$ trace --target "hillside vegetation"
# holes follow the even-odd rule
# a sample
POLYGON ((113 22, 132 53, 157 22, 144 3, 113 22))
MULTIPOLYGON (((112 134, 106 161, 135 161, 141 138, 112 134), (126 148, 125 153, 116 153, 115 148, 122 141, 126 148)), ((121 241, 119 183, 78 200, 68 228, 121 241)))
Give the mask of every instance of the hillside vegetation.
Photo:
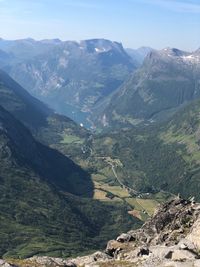
POLYGON ((140 224, 140 221, 128 214, 128 207, 122 203, 102 203, 91 198, 93 195, 93 183, 89 174, 69 159, 57 151, 37 142, 32 136, 29 130, 9 113, 4 108, 0 107, 0 192, 0 253, 1 257, 28 257, 34 255, 51 255, 64 257, 77 254, 81 252, 85 253, 95 248, 98 249, 104 245, 107 239, 111 236, 116 236, 119 230, 123 231, 131 227, 135 227, 140 224))
POLYGON ((130 127, 137 124, 141 124, 158 121, 164 121, 170 117, 180 108, 185 104, 190 102, 191 100, 198 99, 200 95, 199 78, 200 70, 199 66, 200 58, 199 50, 192 53, 187 52, 172 48, 166 48, 160 51, 153 51, 148 54, 141 67, 134 72, 108 100, 98 111, 93 119, 98 126, 119 128, 123 126, 130 127))
POLYGON ((175 194, 179 193, 185 197, 194 196, 199 200, 199 190, 200 184, 199 180, 200 174, 200 160, 199 145, 200 119, 199 115, 200 111, 200 102, 197 100, 184 107, 178 112, 166 123, 159 124, 154 126, 148 126, 140 128, 136 128, 125 130, 109 132, 95 136, 86 145, 88 153, 84 159, 89 165, 92 170, 108 178, 100 178, 100 180, 104 179, 105 182, 119 186, 123 185, 133 189, 133 195, 138 195, 142 192, 155 194, 157 192, 170 192, 175 194), (112 171, 113 166, 118 177, 118 181, 112 171))

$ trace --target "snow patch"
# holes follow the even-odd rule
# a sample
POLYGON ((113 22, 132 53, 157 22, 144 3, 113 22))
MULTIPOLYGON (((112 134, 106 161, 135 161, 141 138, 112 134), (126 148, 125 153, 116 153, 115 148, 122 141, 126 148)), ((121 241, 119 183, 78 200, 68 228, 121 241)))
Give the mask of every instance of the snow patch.
POLYGON ((100 53, 108 51, 106 48, 95 48, 95 51, 98 53, 100 53))
POLYGON ((192 54, 191 55, 183 56, 181 57, 183 61, 190 63, 199 63, 200 61, 200 57, 192 54))
POLYGON ((56 85, 56 88, 60 88, 61 86, 58 82, 56 85))

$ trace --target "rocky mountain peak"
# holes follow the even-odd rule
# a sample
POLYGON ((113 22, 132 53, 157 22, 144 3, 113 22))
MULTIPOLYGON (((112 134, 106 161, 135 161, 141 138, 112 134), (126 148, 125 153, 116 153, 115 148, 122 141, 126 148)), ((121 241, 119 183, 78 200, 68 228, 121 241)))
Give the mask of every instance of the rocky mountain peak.
POLYGON ((160 60, 175 59, 177 60, 177 58, 181 58, 181 57, 190 55, 190 53, 174 48, 166 47, 168 48, 165 48, 161 50, 154 50, 150 52, 147 56, 147 59, 156 59, 160 60))
POLYGON ((109 40, 103 39, 88 39, 90 40, 86 40, 80 41, 80 47, 85 48, 88 52, 93 53, 97 52, 98 53, 107 52, 111 50, 117 50, 122 52, 123 51, 123 47, 121 43, 113 42, 109 40))
POLYGON ((168 47, 160 51, 160 54, 163 55, 178 57, 182 56, 186 53, 188 52, 185 52, 176 48, 172 48, 168 47))
POLYGON ((161 50, 154 50, 149 53, 146 57, 144 62, 144 66, 147 66, 156 67, 156 65, 160 64, 160 68, 169 68, 169 67, 171 63, 175 66, 177 66, 183 69, 186 67, 192 68, 198 66, 196 65, 200 63, 200 51, 198 54, 198 50, 195 52, 188 52, 177 49, 178 48, 172 48, 168 47, 161 50))
POLYGON ((169 61, 173 60, 175 62, 179 64, 186 64, 195 65, 200 62, 200 48, 198 53, 198 50, 192 53, 193 52, 188 52, 184 51, 174 48, 166 48, 160 51, 159 50, 159 55, 161 59, 167 60, 169 61))

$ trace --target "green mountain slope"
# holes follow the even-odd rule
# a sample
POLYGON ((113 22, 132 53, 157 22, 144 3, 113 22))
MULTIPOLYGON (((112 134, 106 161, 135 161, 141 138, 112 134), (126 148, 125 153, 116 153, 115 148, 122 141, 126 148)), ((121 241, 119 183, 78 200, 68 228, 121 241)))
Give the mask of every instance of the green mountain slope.
MULTIPOLYGON (((87 131, 83 128, 79 126, 74 122, 70 119, 64 116, 59 115, 55 113, 40 101, 33 97, 18 84, 13 80, 4 72, 0 70, 0 103, 5 109, 11 113, 25 125, 29 128, 32 133, 38 140, 47 145, 58 144, 62 143, 67 148, 69 143, 65 142, 67 137, 72 137, 79 141, 79 144, 89 135, 87 131)), ((76 144, 73 145, 76 147, 76 144)))
POLYGON ((109 132, 94 137, 93 141, 90 145, 90 150, 92 150, 88 157, 88 162, 97 162, 97 157, 107 158, 113 165, 119 180, 126 186, 133 189, 136 195, 142 193, 153 193, 161 191, 167 191, 176 194, 181 193, 184 197, 195 196, 199 201, 200 177, 200 162, 199 143, 200 119, 199 115, 200 111, 200 101, 196 100, 179 110, 168 122, 160 124, 156 126, 149 126, 124 130, 109 132))
POLYGON ((48 115, 54 113, 39 101, 31 96, 21 87, 4 72, 0 70, 0 104, 7 110, 13 114, 16 118, 20 119, 23 123, 33 129, 40 127, 46 123, 46 119, 48 115))
POLYGON ((72 194, 83 195, 87 195, 84 188, 86 183, 90 185, 90 181, 82 170, 73 163, 56 151, 46 147, 35 141, 28 130, 9 113, 0 107, 0 199, 0 257, 28 257, 35 254, 61 256, 68 256, 98 248, 104 245, 108 237, 117 235, 118 231, 123 231, 139 223, 139 221, 128 215, 127 209, 123 204, 113 205, 105 204, 86 198, 81 198, 72 194))
MULTIPOLYGON (((11 150, 8 154, 9 155, 10 153, 16 155, 17 163, 22 165, 33 170, 37 175, 42 177, 46 180, 51 183, 60 190, 69 192, 73 194, 91 197, 93 194, 93 185, 89 175, 85 172, 78 166, 69 159, 64 156, 57 151, 43 145, 35 141, 28 130, 19 122, 14 120, 5 110, 1 109, 1 126, 4 134, 4 136, 6 132, 6 137, 9 138, 8 143, 11 150)), ((2 146, 2 154, 4 151, 4 146, 2 146)))
MULTIPOLYGON (((17 84, 7 76, 4 73, 4 84, 0 90, 0 95, 4 100, 2 104, 27 126, 39 141, 60 151, 61 153, 70 158, 85 169, 91 176, 93 184, 93 191, 94 193, 93 198, 99 200, 103 203, 107 203, 113 205, 114 209, 118 209, 119 203, 123 203, 128 208, 133 209, 135 206, 134 200, 131 200, 131 195, 124 189, 122 190, 119 184, 116 180, 115 176, 109 164, 102 162, 102 159, 97 159, 101 156, 101 152, 97 154, 97 158, 93 158, 90 162, 90 157, 87 156, 91 153, 90 146, 93 139, 93 135, 67 118, 63 116, 54 113, 45 107, 42 103, 32 97, 17 84), (33 128, 32 117, 34 113, 38 114, 37 118, 43 118, 43 120, 39 120, 38 124, 36 123, 33 128), (27 114, 27 119, 25 122, 23 114, 27 114), (33 112, 28 112, 31 106, 33 111, 33 112), (12 86, 8 86, 11 82, 12 86), (34 102, 37 101, 37 106, 34 102), (12 97, 9 97, 11 93, 12 97), (7 82, 8 79, 10 83, 7 82)), ((76 181, 77 185, 76 192, 86 191, 89 195, 91 192, 90 188, 86 187, 90 185, 86 183, 79 186, 77 177, 76 181)), ((143 220, 147 217, 143 212, 143 208, 139 205, 138 208, 142 215, 137 217, 143 220)), ((150 215, 157 203, 157 202, 153 202, 149 210, 150 215)), ((46 158, 53 163, 53 157, 51 157, 47 154, 46 158)), ((60 168, 60 169, 62 173, 62 168, 60 168)))
POLYGON ((145 121, 151 122, 164 120, 169 117, 182 105, 194 99, 199 98, 200 94, 199 80, 200 70, 200 55, 198 50, 192 53, 184 52, 177 49, 172 49, 168 48, 160 51, 152 51, 146 58, 143 64, 121 87, 110 99, 107 104, 98 110, 99 115, 96 115, 96 123, 105 126, 121 126, 134 125, 145 121))

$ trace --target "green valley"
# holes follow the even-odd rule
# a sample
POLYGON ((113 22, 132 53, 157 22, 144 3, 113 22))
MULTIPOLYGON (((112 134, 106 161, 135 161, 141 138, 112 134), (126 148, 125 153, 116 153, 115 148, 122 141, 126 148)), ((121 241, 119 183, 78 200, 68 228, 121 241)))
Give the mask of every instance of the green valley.
MULTIPOLYGON (((179 69, 180 62, 175 62, 174 57, 179 60, 190 55, 184 52, 175 50, 166 50, 170 53, 170 57, 165 50, 161 52, 151 52, 142 67, 138 70, 115 92, 111 90, 105 99, 100 98, 106 95, 98 95, 99 101, 95 102, 95 111, 97 116, 93 118, 97 123, 98 128, 96 132, 85 129, 82 124, 78 125, 71 119, 55 112, 27 92, 4 72, 0 71, 0 215, 0 255, 7 258, 11 257, 22 258, 37 255, 45 255, 66 257, 83 254, 104 247, 108 239, 115 238, 118 233, 136 228, 153 215, 158 205, 180 193, 184 197, 194 197, 199 200, 200 151, 199 147, 200 139, 200 101, 192 99, 199 97, 187 92, 197 77, 190 76, 194 69, 187 73, 187 82, 182 78, 186 76, 187 63, 184 68, 179 69), (168 91, 169 87, 175 92, 176 98, 168 91), (162 103, 167 104, 164 109, 160 110, 162 103), (173 76, 171 67, 175 68, 173 76), (130 109, 130 105, 134 105, 134 109, 130 109), (150 75, 148 80, 146 74, 150 75), (108 105, 110 100, 112 105, 108 105)), ((120 80, 121 84, 127 73, 120 68, 111 66, 114 75, 122 76, 120 80)), ((108 85, 106 80, 104 86, 96 80, 95 85, 100 90, 108 85)), ((81 86, 85 96, 90 94, 82 81, 81 86)), ((93 106, 94 98, 87 98, 93 106)), ((120 44, 114 44, 114 49, 118 49, 120 44)), ((80 87, 76 84, 70 84, 70 88, 74 86, 80 87)), ((108 64, 107 59, 103 57, 104 63, 108 64)), ((130 60, 123 53, 123 58, 130 60)))
POLYGON ((0 219, 0 256, 8 258, 12 257, 22 258, 34 255, 47 255, 64 257, 85 253, 104 246, 108 238, 116 236, 119 231, 125 231, 130 228, 138 226, 142 223, 127 212, 132 209, 124 203, 104 203, 97 200, 93 200, 94 186, 89 173, 77 165, 71 160, 56 150, 36 141, 31 134, 30 130, 42 140, 42 136, 48 136, 47 143, 51 141, 62 145, 63 138, 59 133, 69 131, 70 142, 74 142, 72 133, 77 132, 81 136, 87 136, 87 131, 78 126, 68 118, 54 114, 47 116, 40 107, 40 103, 27 94, 17 94, 24 91, 5 74, 6 80, 1 80, 0 93, 4 98, 4 105, 12 114, 0 106, 0 219), (38 113, 28 113, 30 108, 34 109, 41 115, 35 118, 45 118, 40 124, 31 125, 31 117, 38 113), (13 116, 21 118, 21 123, 13 116), (26 115, 25 119, 22 114, 26 115), (25 126, 29 127, 29 131, 25 126))

